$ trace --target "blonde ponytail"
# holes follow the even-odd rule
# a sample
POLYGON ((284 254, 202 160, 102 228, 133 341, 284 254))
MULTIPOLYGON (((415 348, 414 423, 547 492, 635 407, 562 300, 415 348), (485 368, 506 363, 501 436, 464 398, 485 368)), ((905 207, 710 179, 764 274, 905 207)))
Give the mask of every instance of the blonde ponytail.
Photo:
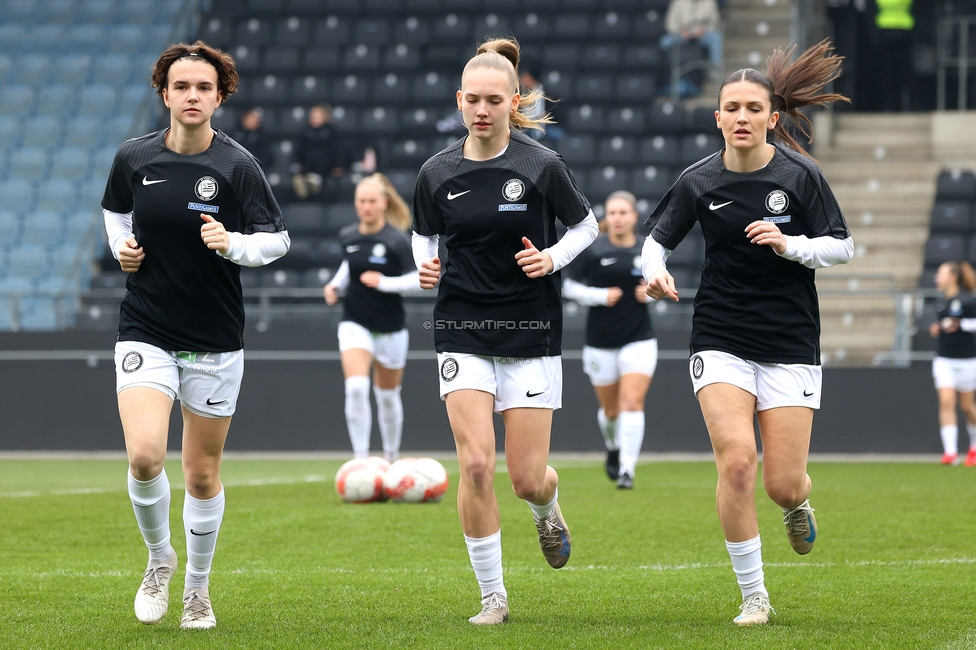
POLYGON ((357 187, 365 183, 375 183, 387 200, 387 207, 384 213, 385 220, 399 230, 406 232, 412 223, 412 217, 410 209, 387 176, 378 172, 359 180, 357 187))
MULTIPOLYGON (((478 47, 476 55, 469 60, 462 73, 462 81, 470 69, 493 69, 504 73, 509 79, 513 94, 521 90, 519 82, 518 67, 520 59, 520 48, 515 38, 497 38, 486 41, 478 47)), ((519 129, 531 129, 544 130, 544 124, 553 124, 554 120, 547 112, 536 118, 530 116, 539 102, 544 102, 549 99, 542 91, 536 89, 520 95, 519 107, 510 117, 512 125, 519 129)))

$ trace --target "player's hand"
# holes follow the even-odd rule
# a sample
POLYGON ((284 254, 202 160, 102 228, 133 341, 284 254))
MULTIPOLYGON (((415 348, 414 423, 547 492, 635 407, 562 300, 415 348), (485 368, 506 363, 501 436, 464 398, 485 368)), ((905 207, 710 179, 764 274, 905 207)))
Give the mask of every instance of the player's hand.
POLYGON ((954 333, 960 329, 960 319, 955 317, 947 317, 941 320, 941 329, 947 333, 954 333))
POLYGON ((367 287, 376 289, 379 285, 380 281, 383 276, 382 274, 376 271, 366 271, 361 274, 359 279, 362 284, 367 287))
POLYGON ((940 326, 938 322, 934 322, 930 324, 929 331, 930 337, 935 338, 939 336, 940 326))
POLYGON ((553 263, 550 257, 547 253, 537 250, 528 238, 523 237, 522 242, 526 250, 519 251, 515 256, 516 261, 529 278, 541 278, 551 272, 554 267, 553 263))
POLYGON ((619 301, 622 298, 623 292, 619 287, 610 287, 608 290, 606 306, 611 307, 615 306, 619 301))
POLYGON ((200 217, 205 222, 201 228, 201 235, 203 242, 207 245, 208 249, 217 251, 226 254, 229 248, 230 242, 229 236, 223 224, 207 214, 201 212, 200 217))
POLYGON ((665 270, 658 270, 652 276, 646 286, 645 292, 648 297, 657 300, 667 297, 676 302, 679 301, 678 293, 675 287, 673 277, 665 270))
POLYGON ((142 261, 145 257, 145 253, 134 237, 128 237, 118 252, 119 261, 122 271, 129 273, 133 273, 139 270, 142 261))
POLYGON ((761 221, 754 221, 747 226, 745 231, 747 236, 753 244, 764 245, 770 246, 779 255, 784 254, 787 246, 785 237, 777 226, 771 222, 761 221))
POLYGON ((646 292, 647 283, 642 280, 636 286, 634 291, 636 300, 640 303, 644 304, 648 303, 650 299, 646 292))
POLYGON ((330 284, 326 284, 323 289, 323 292, 326 304, 331 306, 336 304, 339 299, 338 293, 334 285, 330 284))
POLYGON ((428 261, 423 262, 419 270, 420 283, 421 289, 428 290, 435 288, 438 282, 441 269, 441 262, 437 256, 428 261))

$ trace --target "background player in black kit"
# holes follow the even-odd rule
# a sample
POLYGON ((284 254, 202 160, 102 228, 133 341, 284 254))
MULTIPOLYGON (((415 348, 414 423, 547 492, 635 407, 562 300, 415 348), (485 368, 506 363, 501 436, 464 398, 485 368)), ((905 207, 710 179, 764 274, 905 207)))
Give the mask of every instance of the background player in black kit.
POLYGON ((500 39, 483 43, 464 69, 456 101, 469 134, 426 162, 418 178, 414 200, 414 254, 423 288, 439 287, 433 323, 440 375, 440 394, 444 399, 457 446, 460 469, 458 508, 469 556, 482 592, 482 611, 469 620, 475 624, 498 624, 508 620, 509 608, 502 576, 499 508, 494 490, 495 446, 492 411, 501 413, 505 424, 506 463, 514 491, 533 511, 543 553, 550 565, 558 569, 569 560, 571 537, 558 505, 558 475, 547 463, 553 409, 561 407, 561 347, 562 309, 559 272, 597 235, 598 224, 561 158, 520 131, 524 128, 538 128, 547 118, 533 120, 526 115, 543 96, 537 92, 520 96, 517 69, 520 51, 514 40, 500 39), (443 274, 437 253, 439 236, 445 236, 448 255, 443 274), (562 239, 556 242, 555 218, 569 227, 562 239))
POLYGON ((636 198, 630 192, 618 191, 609 195, 605 203, 605 216, 600 226, 607 230, 575 260, 563 285, 563 296, 589 308, 583 359, 584 370, 590 378, 600 405, 598 421, 608 452, 606 470, 611 479, 616 480, 618 489, 633 488, 633 478, 645 431, 644 400, 656 367, 658 348, 647 306, 646 284, 641 276, 640 256, 644 238, 635 234, 637 219, 636 198))
POLYGON ((346 255, 335 276, 324 288, 325 301, 332 306, 339 300, 339 292, 347 289, 343 318, 338 327, 339 346, 345 382, 345 416, 355 458, 368 457, 372 423, 369 397, 371 365, 375 381, 373 389, 377 404, 377 413, 385 458, 392 463, 398 458, 403 424, 403 409, 400 393, 408 346, 408 337, 401 294, 420 290, 418 273, 413 262, 410 242, 404 232, 411 224, 410 209, 384 174, 377 173, 362 179, 357 185, 354 200, 359 222, 341 230, 340 240, 346 255))
POLYGON ((285 255, 291 243, 277 204, 256 158, 224 134, 210 127, 214 109, 236 90, 238 76, 230 56, 199 42, 171 46, 157 59, 151 80, 170 112, 170 127, 124 143, 117 153, 102 202, 110 247, 128 277, 120 314, 118 342, 115 350, 118 400, 129 463, 128 487, 138 525, 150 550, 149 564, 134 602, 137 619, 146 624, 158 623, 167 612, 169 583, 177 567, 177 556, 171 545, 169 523, 170 487, 164 468, 170 414, 175 399, 180 399, 183 419, 182 462, 186 489, 183 517, 187 546, 187 564, 181 628, 213 628, 216 623, 209 595, 209 572, 224 508, 224 494, 219 475, 222 451, 239 393, 243 369, 244 308, 239 273, 240 265, 259 266, 285 255))
POLYGON ((765 624, 771 609, 763 577, 760 540, 754 495, 757 465, 754 417, 758 418, 763 449, 763 483, 769 497, 782 508, 789 541, 797 553, 809 553, 817 536, 816 523, 808 499, 812 485, 806 470, 814 409, 819 408, 821 386, 819 309, 813 269, 849 262, 855 249, 844 218, 817 164, 793 141, 780 119, 785 112, 802 131, 811 125, 799 108, 846 99, 820 90, 839 74, 840 61, 826 40, 808 50, 791 64, 792 49, 774 51, 766 75, 749 68, 731 74, 720 87, 716 120, 725 140, 725 149, 687 168, 647 220, 653 228, 643 247, 642 263, 650 297, 678 299, 673 279, 665 268, 665 259, 698 220, 705 238, 706 258, 694 307, 690 372, 715 455, 718 472, 717 503, 719 518, 743 598, 737 625, 765 624), (774 144, 766 143, 769 130, 774 134, 774 144))
POLYGON ((933 376, 938 395, 940 434, 944 450, 941 462, 947 465, 958 464, 958 428, 956 410, 956 396, 965 415, 970 444, 965 463, 968 467, 976 465, 976 402, 973 395, 976 390, 976 302, 972 293, 976 288, 976 273, 967 262, 950 261, 940 265, 935 276, 935 284, 944 297, 936 307, 937 321, 930 325, 930 335, 938 340, 937 354, 933 361, 933 376))

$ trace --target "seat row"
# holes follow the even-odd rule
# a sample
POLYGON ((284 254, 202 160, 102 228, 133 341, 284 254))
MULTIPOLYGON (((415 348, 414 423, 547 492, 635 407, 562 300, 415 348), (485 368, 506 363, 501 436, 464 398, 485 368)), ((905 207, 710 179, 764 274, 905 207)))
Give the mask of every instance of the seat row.
POLYGON ((151 94, 151 87, 147 84, 124 86, 116 86, 102 84, 80 87, 61 85, 36 87, 24 85, 7 84, 0 89, 0 116, 25 117, 33 115, 59 117, 68 117, 73 115, 102 117, 108 120, 117 115, 122 114, 130 116, 138 110, 151 94))
POLYGON ((85 23, 108 25, 123 23, 133 23, 145 26, 160 22, 173 22, 184 3, 182 0, 0 0, 0 9, 5 23, 28 25, 36 23, 62 25, 85 23))
POLYGON ((0 84, 20 84, 42 89, 48 86, 55 86, 63 90, 68 89, 73 92, 80 86, 108 84, 115 86, 129 84, 138 84, 144 87, 148 85, 157 54, 133 55, 114 53, 86 54, 64 54, 58 55, 26 53, 12 54, 0 53, 0 84))
POLYGON ((484 10, 501 11, 527 11, 554 12, 558 10, 592 10, 596 8, 608 11, 656 10, 663 13, 668 8, 669 0, 211 0, 212 12, 219 15, 239 18, 251 15, 313 15, 325 12, 343 15, 388 15, 401 12, 423 14, 438 14, 446 11, 465 12, 475 12, 484 10))
POLYGON ((37 147, 48 148, 60 146, 88 149, 96 149, 105 146, 116 147, 134 135, 136 121, 131 115, 122 114, 107 118, 85 115, 68 118, 44 116, 22 118, 0 115, 0 150, 21 147, 37 147))
POLYGON ((0 181, 0 195, 3 201, 0 210, 17 212, 51 211, 60 213, 80 210, 100 214, 100 205, 105 189, 108 169, 106 168, 97 173, 93 173, 88 181, 73 181, 61 178, 49 178, 39 181, 5 178, 0 181))
POLYGON ((13 180, 40 181, 49 178, 73 181, 81 181, 100 178, 104 179, 113 162, 118 146, 109 146, 94 150, 77 147, 55 147, 50 149, 39 147, 22 147, 10 150, 0 150, 0 177, 13 180))
POLYGON ((114 23, 109 25, 59 24, 44 23, 28 26, 5 22, 0 27, 0 51, 8 54, 25 53, 48 54, 54 53, 59 54, 107 52, 133 55, 158 53, 159 44, 169 40, 172 29, 169 24, 149 24, 114 23))

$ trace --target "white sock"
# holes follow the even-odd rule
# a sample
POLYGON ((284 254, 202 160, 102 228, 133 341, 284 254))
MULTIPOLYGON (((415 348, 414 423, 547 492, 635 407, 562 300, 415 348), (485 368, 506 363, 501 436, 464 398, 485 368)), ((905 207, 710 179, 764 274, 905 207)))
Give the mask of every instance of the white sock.
POLYGON ((214 498, 203 500, 195 498, 187 492, 184 499, 183 517, 187 548, 187 557, 185 587, 190 588, 204 587, 208 585, 211 566, 225 505, 224 491, 222 487, 220 492, 214 498))
POLYGON ((954 455, 958 453, 957 443, 958 433, 958 429, 957 425, 946 425, 939 428, 945 454, 954 455))
POLYGON ((619 447, 616 437, 617 419, 610 420, 606 416, 604 408, 599 408, 597 416, 600 429, 605 442, 606 449, 609 451, 617 451, 619 447))
POLYGON ((542 519, 549 515, 554 509, 557 503, 558 497, 558 485, 551 501, 544 505, 539 505, 529 502, 527 502, 530 508, 536 516, 537 518, 542 519))
POLYGON ((163 560, 171 556, 174 551, 170 543, 169 511, 171 500, 170 486, 164 469, 158 476, 148 481, 139 481, 132 476, 131 470, 128 474, 128 491, 138 525, 150 553, 150 560, 155 561, 163 560))
POLYGON ((972 450, 976 449, 976 424, 968 422, 966 426, 970 441, 970 445, 969 449, 972 450))
POLYGON ((483 538, 471 538, 464 536, 471 564, 481 589, 482 599, 492 593, 499 593, 508 598, 503 582, 501 535, 500 530, 494 534, 483 538))
POLYGON ((760 536, 758 535, 753 539, 735 543, 726 541, 726 544, 743 598, 758 592, 769 595, 764 585, 764 578, 760 536))
POLYGON ((377 416, 385 457, 392 462, 399 456, 403 422, 403 407, 400 393, 401 389, 400 385, 392 389, 382 389, 374 385, 373 391, 377 404, 377 416))
POLYGON ((617 421, 617 429, 620 446, 620 473, 626 472, 633 477, 641 448, 645 429, 645 415, 643 411, 622 411, 617 421))
POLYGON ((368 456, 372 424, 372 414, 369 400, 370 380, 367 376, 353 376, 345 379, 345 415, 349 434, 355 458, 364 458, 368 456))

